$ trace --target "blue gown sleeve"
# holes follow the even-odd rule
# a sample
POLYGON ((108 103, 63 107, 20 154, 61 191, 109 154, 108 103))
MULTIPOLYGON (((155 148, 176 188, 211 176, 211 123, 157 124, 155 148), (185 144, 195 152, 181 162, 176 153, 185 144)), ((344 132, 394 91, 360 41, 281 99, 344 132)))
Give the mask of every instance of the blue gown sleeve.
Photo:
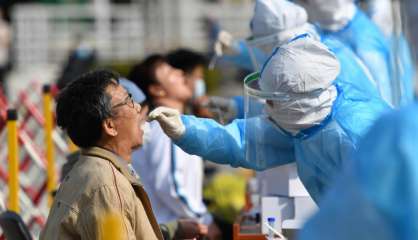
POLYGON ((208 160, 221 164, 229 164, 234 167, 242 167, 257 170, 264 170, 272 167, 289 163, 294 161, 294 148, 292 138, 275 129, 268 121, 262 118, 242 119, 238 119, 229 124, 224 126, 211 119, 206 119, 183 115, 182 120, 186 128, 184 135, 174 143, 188 153, 200 156, 204 159, 208 160), (249 138, 249 142, 246 142, 244 133, 247 128, 251 137, 256 135, 260 137, 249 138))

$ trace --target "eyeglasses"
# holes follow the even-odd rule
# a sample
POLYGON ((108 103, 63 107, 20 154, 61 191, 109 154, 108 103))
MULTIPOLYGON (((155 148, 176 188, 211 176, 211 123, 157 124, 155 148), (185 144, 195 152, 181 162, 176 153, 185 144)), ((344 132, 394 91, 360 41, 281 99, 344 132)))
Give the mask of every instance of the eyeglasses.
POLYGON ((135 106, 135 102, 133 98, 132 99, 132 94, 130 93, 128 93, 128 95, 123 102, 116 104, 113 106, 112 105, 112 109, 115 108, 122 106, 126 104, 127 105, 130 107, 134 108, 135 106))

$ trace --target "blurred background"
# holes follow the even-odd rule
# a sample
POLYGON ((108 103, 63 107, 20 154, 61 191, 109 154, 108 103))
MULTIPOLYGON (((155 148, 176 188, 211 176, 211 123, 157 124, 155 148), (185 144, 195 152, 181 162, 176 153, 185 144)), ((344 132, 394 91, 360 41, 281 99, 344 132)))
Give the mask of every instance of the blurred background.
MULTIPOLYGON (((244 39, 250 36, 249 22, 253 14, 254 0, 36 0, 0 0, 1 13, 0 28, 0 77, 3 81, 4 99, 0 98, 1 115, 5 115, 6 106, 13 105, 18 108, 19 116, 24 116, 20 128, 25 130, 20 139, 22 162, 21 170, 25 171, 20 180, 25 192, 22 201, 22 217, 35 237, 37 236, 45 221, 48 211, 45 192, 46 177, 44 161, 43 134, 39 129, 43 126, 41 89, 43 84, 64 82, 88 70, 99 67, 110 68, 126 76, 134 65, 149 55, 155 53, 164 54, 175 49, 187 47, 203 54, 212 65, 205 70, 205 80, 208 95, 230 96, 243 95, 243 78, 251 72, 221 58, 216 58, 214 47, 221 29, 227 31, 236 39, 244 39)), ((204 194, 208 200, 208 208, 214 215, 222 217, 225 224, 231 224, 245 206, 245 193, 256 187, 246 183, 254 172, 222 166, 216 166, 220 172, 227 174, 214 181, 210 177, 215 168, 213 164, 207 164, 204 194)), ((412 57, 417 60, 418 28, 413 25, 418 22, 418 2, 414 0, 393 1, 394 30, 407 38, 412 57)), ((5 121, 3 117, 0 122, 0 191, 7 195, 7 155, 5 121)), ((61 167, 72 148, 58 128, 54 130, 57 169, 61 167)), ((359 1, 361 7, 368 9, 366 1, 359 1)))
MULTIPOLYGON (((30 81, 37 79, 41 81, 52 81, 59 77, 72 52, 78 49, 80 58, 85 57, 82 61, 93 63, 97 66, 110 66, 125 75, 132 64, 137 62, 148 54, 156 52, 162 53, 180 47, 187 47, 210 54, 213 38, 211 34, 220 26, 238 38, 246 38, 249 34, 249 22, 253 9, 253 2, 249 0, 225 0, 221 1, 209 0, 129 0, 110 1, 106 0, 86 1, 88 0, 68 1, 39 0, 41 1, 3 1, 5 12, 6 24, 9 25, 11 37, 9 67, 7 84, 11 98, 30 81)), ((209 86, 211 91, 215 87, 209 86)))

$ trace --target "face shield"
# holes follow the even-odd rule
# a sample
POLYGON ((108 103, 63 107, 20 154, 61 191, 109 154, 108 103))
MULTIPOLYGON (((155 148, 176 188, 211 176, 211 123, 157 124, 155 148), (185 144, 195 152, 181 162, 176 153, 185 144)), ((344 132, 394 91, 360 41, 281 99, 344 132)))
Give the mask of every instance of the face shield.
POLYGON ((279 43, 278 37, 276 34, 270 36, 258 38, 250 38, 246 40, 246 42, 253 67, 254 71, 260 71, 262 66, 269 56, 276 45, 277 46, 279 43))
POLYGON ((285 94, 277 94, 272 96, 260 90, 258 83, 260 74, 256 72, 247 76, 244 80, 244 92, 245 96, 244 100, 246 125, 245 126, 246 160, 256 165, 260 169, 266 169, 269 165, 268 159, 270 159, 277 154, 272 152, 269 146, 277 144, 278 148, 282 145, 287 145, 286 141, 291 141, 289 136, 286 135, 272 120, 265 109, 267 100, 276 99, 274 98, 286 99, 290 97, 285 94))

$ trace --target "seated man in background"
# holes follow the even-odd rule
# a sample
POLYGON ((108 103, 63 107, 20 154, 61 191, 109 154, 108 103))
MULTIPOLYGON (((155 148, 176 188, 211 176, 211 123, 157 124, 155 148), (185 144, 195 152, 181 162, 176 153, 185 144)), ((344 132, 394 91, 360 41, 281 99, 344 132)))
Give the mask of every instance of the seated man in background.
MULTIPOLYGON (((134 152, 132 159, 134 169, 139 173, 143 182, 144 186, 150 197, 155 207, 156 218, 159 223, 164 223, 183 218, 191 218, 196 220, 203 224, 210 226, 210 235, 215 232, 216 228, 212 223, 212 217, 208 212, 202 198, 203 178, 203 159, 197 156, 188 154, 173 144, 172 140, 165 134, 157 122, 152 122, 150 125, 150 141, 144 144, 140 150, 134 152)), ((135 65, 128 77, 139 86, 144 92, 148 102, 152 108, 160 106, 172 107, 183 113, 188 102, 192 97, 192 91, 188 84, 182 71, 171 66, 163 56, 159 55, 148 56, 141 64, 135 65)))
POLYGON ((128 167, 131 160, 132 150, 141 146, 143 133, 141 127, 144 120, 140 117, 141 106, 134 101, 131 96, 119 83, 119 75, 103 70, 86 73, 63 89, 58 98, 57 105, 57 125, 64 129, 75 144, 82 149, 80 157, 61 184, 56 195, 48 217, 46 225, 41 234, 40 239, 102 239, 104 234, 101 222, 107 214, 115 214, 120 216, 122 234, 121 239, 154 239, 193 238, 205 233, 206 229, 202 228, 196 223, 188 221, 182 222, 174 222, 160 227, 157 223, 147 195, 138 178, 128 167))

